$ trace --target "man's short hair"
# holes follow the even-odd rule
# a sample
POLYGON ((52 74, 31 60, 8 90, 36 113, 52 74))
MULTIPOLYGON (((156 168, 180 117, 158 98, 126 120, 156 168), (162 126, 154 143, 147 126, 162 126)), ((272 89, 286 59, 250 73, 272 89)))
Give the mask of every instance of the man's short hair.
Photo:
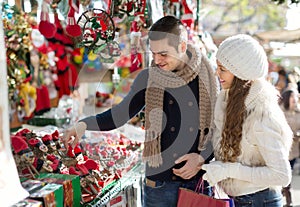
POLYGON ((148 35, 150 40, 154 41, 163 39, 168 38, 168 42, 170 46, 173 46, 177 51, 179 43, 183 41, 187 41, 187 32, 184 26, 180 20, 173 16, 165 16, 163 17, 153 24, 149 31, 148 35))

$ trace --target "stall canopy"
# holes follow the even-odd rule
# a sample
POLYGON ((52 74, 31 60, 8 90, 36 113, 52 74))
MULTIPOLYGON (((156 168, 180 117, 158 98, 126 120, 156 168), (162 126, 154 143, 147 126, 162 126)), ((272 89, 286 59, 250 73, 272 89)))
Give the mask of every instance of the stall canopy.
POLYGON ((270 41, 287 42, 300 42, 300 29, 295 29, 297 30, 279 30, 269 31, 259 32, 253 35, 260 39, 266 41, 270 41))

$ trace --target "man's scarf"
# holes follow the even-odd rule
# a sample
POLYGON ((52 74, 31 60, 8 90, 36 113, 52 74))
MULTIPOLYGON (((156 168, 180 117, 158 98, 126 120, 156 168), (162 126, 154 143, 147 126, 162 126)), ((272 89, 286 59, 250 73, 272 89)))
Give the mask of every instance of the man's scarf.
POLYGON ((145 99, 146 103, 145 108, 145 129, 146 127, 145 140, 143 154, 143 160, 148 162, 149 167, 159 167, 163 162, 161 154, 161 138, 163 114, 163 101, 165 88, 177 88, 186 85, 198 76, 199 92, 199 113, 200 119, 199 123, 200 135, 198 147, 200 151, 204 149, 207 140, 211 138, 213 126, 213 115, 217 92, 216 78, 214 75, 212 67, 209 62, 209 61, 201 52, 190 45, 188 45, 188 49, 192 54, 191 58, 184 68, 175 72, 167 71, 152 66, 149 70, 149 76, 145 99), (209 129, 209 134, 204 134, 204 129, 209 129))

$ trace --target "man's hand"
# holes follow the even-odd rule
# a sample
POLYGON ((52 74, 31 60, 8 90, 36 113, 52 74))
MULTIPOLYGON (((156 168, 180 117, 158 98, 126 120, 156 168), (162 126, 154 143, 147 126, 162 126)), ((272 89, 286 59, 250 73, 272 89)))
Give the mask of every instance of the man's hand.
POLYGON ((178 176, 182 177, 184 179, 189 179, 196 175, 205 161, 202 156, 196 153, 192 153, 184 155, 175 161, 175 164, 178 164, 184 161, 186 161, 186 163, 182 168, 178 169, 173 169, 173 173, 178 176))
POLYGON ((80 139, 84 134, 87 127, 87 125, 83 122, 78 122, 73 126, 65 130, 63 134, 62 140, 66 148, 71 144, 72 148, 74 148, 79 141, 80 139))

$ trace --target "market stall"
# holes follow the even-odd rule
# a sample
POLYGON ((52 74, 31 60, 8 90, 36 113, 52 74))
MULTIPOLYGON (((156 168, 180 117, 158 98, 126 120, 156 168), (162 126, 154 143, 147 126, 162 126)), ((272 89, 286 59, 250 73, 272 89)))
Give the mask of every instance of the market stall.
POLYGON ((5 45, 0 42, 1 50, 6 49, 6 56, 1 57, 1 68, 6 68, 7 75, 1 76, 1 88, 8 88, 2 91, 1 98, 9 101, 0 108, 0 122, 3 126, 0 136, 1 163, 7 163, 6 168, 11 167, 11 171, 0 170, 0 184, 6 176, 11 176, 9 188, 1 189, 1 205, 7 201, 4 206, 55 206, 74 207, 89 206, 141 206, 141 185, 144 168, 141 158, 144 134, 143 125, 143 112, 123 127, 109 132, 87 132, 76 147, 64 146, 60 139, 64 129, 85 116, 103 111, 120 102, 129 90, 135 76, 150 63, 147 54, 146 34, 152 22, 167 14, 182 15, 182 22, 188 27, 191 39, 196 44, 203 44, 194 30, 192 11, 187 1, 148 1, 144 0, 130 1, 37 1, 35 5, 30 1, 16 1, 14 5, 5 1, 1 6, 4 35, 0 32, 1 41, 5 40, 5 45), (14 188, 20 191, 13 200, 9 196, 14 188), (8 154, 2 157, 3 152, 8 154))

